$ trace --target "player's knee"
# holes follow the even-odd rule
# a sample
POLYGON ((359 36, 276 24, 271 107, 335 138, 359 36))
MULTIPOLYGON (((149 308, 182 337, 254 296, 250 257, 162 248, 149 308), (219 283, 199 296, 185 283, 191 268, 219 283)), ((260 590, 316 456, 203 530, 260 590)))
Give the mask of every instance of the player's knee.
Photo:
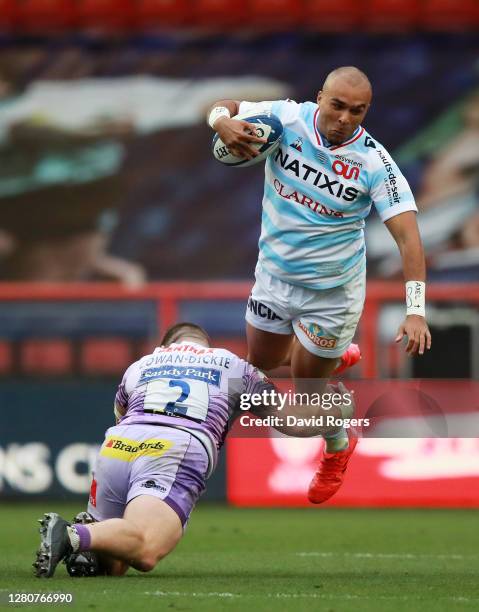
POLYGON ((150 572, 156 567, 157 563, 167 555, 169 551, 145 551, 141 556, 136 565, 136 568, 143 572, 150 572))
POLYGON ((164 547, 153 547, 145 543, 145 545, 141 553, 140 557, 135 565, 136 568, 143 572, 147 572, 152 571, 160 560, 167 556, 170 551, 170 548, 164 547))
POLYGON ((157 561, 156 556, 148 555, 150 554, 146 554, 141 557, 141 559, 137 562, 136 567, 139 571, 147 573, 151 571, 156 567, 157 561))
POLYGON ((149 558, 143 558, 143 559, 136 561, 132 564, 134 568, 141 572, 146 573, 151 571, 155 568, 156 564, 156 560, 149 558))

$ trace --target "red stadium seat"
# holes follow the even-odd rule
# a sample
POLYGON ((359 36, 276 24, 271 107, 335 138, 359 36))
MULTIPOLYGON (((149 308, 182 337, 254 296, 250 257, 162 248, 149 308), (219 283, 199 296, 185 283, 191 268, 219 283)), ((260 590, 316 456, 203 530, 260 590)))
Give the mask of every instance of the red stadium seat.
POLYGON ((85 341, 83 345, 81 354, 82 370, 90 375, 119 374, 121 375, 131 363, 132 358, 128 342, 120 338, 111 338, 109 339, 90 339, 85 341))
POLYGON ((387 31, 400 31, 414 29, 418 24, 419 18, 420 4, 419 0, 367 0, 365 6, 366 23, 367 27, 374 30, 387 31))
POLYGON ((349 31, 353 30, 363 22, 364 13, 363 4, 355 0, 304 0, 305 13, 304 17, 306 26, 314 30, 327 31, 349 31))
POLYGON ((194 0, 192 7, 192 11, 193 25, 197 25, 203 27, 216 29, 225 27, 246 26, 250 25, 247 19, 248 16, 247 5, 244 0, 194 0))
POLYGON ((135 4, 135 19, 137 26, 143 29, 179 26, 186 24, 190 17, 190 4, 188 0, 138 0, 135 4))
POLYGON ((253 22, 258 28, 266 29, 277 28, 285 28, 299 25, 303 19, 303 4, 302 0, 250 0, 248 18, 249 23, 253 22))
POLYGON ((24 0, 17 3, 17 20, 18 30, 39 31, 63 29, 73 26, 75 14, 74 9, 74 0, 24 0))
POLYGON ((130 29, 134 24, 134 8, 131 0, 78 0, 77 5, 77 19, 79 27, 84 28, 90 28, 102 30, 119 30, 130 29))
POLYGON ((17 12, 17 4, 15 0, 0 0, 0 30, 8 30, 12 29, 16 21, 17 12))
POLYGON ((12 364, 12 353, 11 348, 9 343, 5 341, 0 341, 0 373, 5 373, 10 371, 12 364))
POLYGON ((438 30, 462 30, 466 29, 470 30, 475 29, 479 26, 479 4, 478 0, 423 0, 423 6, 422 25, 429 29, 438 30))
POLYGON ((21 365, 22 369, 25 373, 38 374, 65 374, 70 372, 72 367, 72 355, 70 343, 64 340, 29 340, 24 343, 21 355, 21 365))
POLYGON ((157 340, 151 339, 146 340, 137 342, 134 346, 132 352, 132 361, 138 359, 143 356, 152 353, 157 346, 161 343, 158 337, 157 340))

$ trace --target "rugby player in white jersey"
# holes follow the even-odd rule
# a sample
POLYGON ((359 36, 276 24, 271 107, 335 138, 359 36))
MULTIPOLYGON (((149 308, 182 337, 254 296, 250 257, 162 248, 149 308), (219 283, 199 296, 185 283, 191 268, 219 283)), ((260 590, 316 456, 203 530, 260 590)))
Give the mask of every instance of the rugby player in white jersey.
MULTIPOLYGON (((355 345, 351 344, 363 307, 365 295, 365 265, 364 222, 373 204, 399 247, 406 284, 406 316, 396 335, 397 342, 407 335, 406 351, 411 355, 421 354, 432 345, 425 317, 425 258, 416 220, 417 207, 407 182, 385 148, 365 131, 361 124, 369 109, 373 90, 367 76, 356 67, 340 67, 328 75, 315 103, 286 100, 252 103, 247 101, 223 100, 216 102, 208 112, 208 122, 235 156, 251 159, 258 154, 253 145, 264 140, 256 136, 254 125, 232 118, 242 112, 271 112, 278 116, 285 128, 281 145, 266 161, 261 234, 256 279, 246 310, 248 349, 248 361, 266 372, 289 361, 296 385, 307 379, 327 379, 338 367, 338 358, 343 360, 342 368, 350 362, 355 345)), ((326 439, 325 451, 308 493, 311 502, 320 503, 332 496, 342 484, 344 470, 358 440, 338 430, 326 439)))
MULTIPOLYGON (((60 560, 65 559, 70 575, 124 574, 130 566, 142 571, 149 571, 177 545, 191 512, 204 489, 206 480, 214 469, 231 420, 240 414, 245 396, 267 393, 272 400, 276 391, 272 383, 259 370, 229 351, 219 348, 211 348, 208 336, 202 328, 190 323, 179 323, 166 332, 161 346, 131 365, 126 371, 115 398, 114 409, 117 425, 108 429, 95 465, 87 513, 81 513, 72 525, 53 511, 40 520, 41 545, 34 564, 36 577, 51 578, 60 560)), ((322 424, 307 427, 288 423, 288 406, 281 408, 282 419, 278 419, 278 405, 273 401, 268 405, 264 405, 250 411, 262 419, 272 415, 277 418, 274 428, 290 436, 312 436, 325 433, 322 424)), ((344 386, 340 386, 333 392, 342 394, 341 405, 324 412, 322 406, 296 405, 293 413, 303 418, 316 418, 326 414, 342 419, 352 417, 353 403, 344 386)))

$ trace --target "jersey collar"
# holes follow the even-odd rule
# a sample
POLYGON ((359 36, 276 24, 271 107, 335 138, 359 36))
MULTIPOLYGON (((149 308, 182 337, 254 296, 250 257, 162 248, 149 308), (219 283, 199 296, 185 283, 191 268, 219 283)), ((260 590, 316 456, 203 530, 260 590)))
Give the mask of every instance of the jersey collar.
MULTIPOLYGON (((174 345, 191 344, 195 345, 196 346, 203 346, 193 341, 185 340, 181 341, 172 343, 170 346, 174 345)), ((154 349, 153 353, 161 352, 166 348, 163 346, 159 346, 154 349)), ((205 348, 209 348, 207 347, 202 347, 205 348)))

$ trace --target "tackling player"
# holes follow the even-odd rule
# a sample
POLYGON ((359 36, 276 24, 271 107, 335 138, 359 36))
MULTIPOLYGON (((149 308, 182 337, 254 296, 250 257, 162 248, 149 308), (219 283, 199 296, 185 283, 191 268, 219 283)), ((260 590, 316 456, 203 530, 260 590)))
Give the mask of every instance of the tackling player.
MULTIPOLYGON (((225 349, 211 348, 208 336, 202 328, 190 323, 180 323, 167 331, 160 347, 131 365, 127 370, 116 394, 114 408, 117 424, 109 429, 96 461, 87 513, 81 513, 77 523, 71 524, 55 513, 48 513, 40 521, 41 545, 34 564, 36 577, 51 577, 60 561, 66 559, 69 574, 91 575, 96 573, 99 561, 102 573, 121 576, 131 566, 141 571, 149 571, 177 545, 191 511, 205 488, 205 481, 215 468, 218 452, 224 441, 230 419, 239 414, 241 397, 245 394, 260 394, 276 390, 271 382, 256 368, 225 349)), ((313 436, 324 432, 324 427, 280 426, 276 428, 289 435, 313 436)), ((346 403, 326 413, 341 418, 350 418, 353 410, 352 403, 346 403)), ((318 416, 322 413, 321 407, 295 406, 294 413, 305 417, 318 416)), ((258 407, 254 414, 263 418, 275 413, 275 407, 258 407)), ((339 389, 344 395, 345 387, 339 389)))
MULTIPOLYGON (((416 220, 417 208, 408 183, 385 148, 361 127, 371 102, 372 90, 368 77, 356 67, 340 67, 328 75, 315 103, 284 100, 257 103, 223 100, 215 103, 208 114, 208 122, 235 156, 251 158, 257 155, 254 144, 265 140, 255 136, 254 125, 232 118, 237 114, 252 111, 260 113, 271 112, 280 118, 284 128, 281 146, 266 160, 261 235, 259 241, 259 257, 255 272, 256 281, 249 299, 246 313, 249 362, 264 370, 270 370, 290 360, 293 378, 299 386, 303 379, 328 378, 338 366, 338 358, 343 357, 343 366, 351 359, 352 341, 364 304, 366 263, 363 227, 373 204, 399 247, 406 284, 406 317, 396 336, 397 343, 406 335, 408 340, 406 350, 410 355, 421 354, 431 346, 431 337, 425 318, 425 259, 416 220)), ((337 491, 356 442, 341 431, 326 439, 325 453, 309 489, 309 499, 320 504, 337 491)))

